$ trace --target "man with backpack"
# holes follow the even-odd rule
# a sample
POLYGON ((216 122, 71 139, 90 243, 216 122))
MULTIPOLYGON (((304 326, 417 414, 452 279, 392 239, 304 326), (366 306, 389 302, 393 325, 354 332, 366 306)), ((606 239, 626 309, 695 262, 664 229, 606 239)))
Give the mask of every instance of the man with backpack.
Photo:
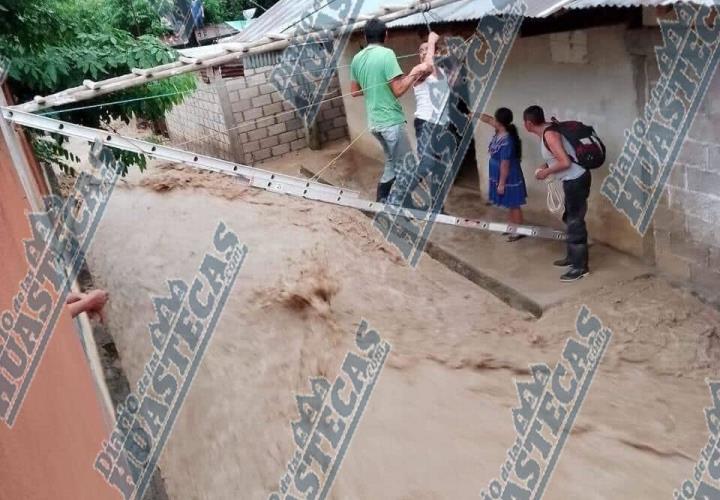
POLYGON ((605 148, 593 129, 578 122, 547 122, 542 107, 534 105, 524 111, 524 123, 527 131, 541 138, 541 150, 545 163, 534 172, 537 180, 543 180, 552 174, 557 179, 562 181, 565 198, 565 208, 563 219, 567 227, 567 253, 565 258, 555 261, 554 265, 561 267, 569 266, 569 270, 561 276, 561 281, 568 282, 578 280, 589 274, 588 245, 588 235, 585 221, 591 184, 591 174, 589 169, 599 167, 605 160, 605 148))

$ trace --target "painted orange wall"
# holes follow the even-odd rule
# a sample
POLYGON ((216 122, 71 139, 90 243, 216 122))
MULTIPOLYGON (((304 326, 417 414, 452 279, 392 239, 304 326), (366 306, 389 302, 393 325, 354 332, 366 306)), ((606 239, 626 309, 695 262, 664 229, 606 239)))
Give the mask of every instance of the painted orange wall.
MULTIPOLYGON (((0 421, 0 500, 32 500, 36 499, 79 500, 84 499, 101 500, 122 498, 92 467, 101 442, 108 435, 109 427, 88 366, 86 358, 70 315, 64 312, 59 319, 22 408, 12 430, 0 421)), ((26 215, 29 205, 9 158, 6 145, 0 135, 0 311, 9 310, 12 298, 18 291, 19 282, 28 270, 21 240, 29 236, 28 220, 26 215)))

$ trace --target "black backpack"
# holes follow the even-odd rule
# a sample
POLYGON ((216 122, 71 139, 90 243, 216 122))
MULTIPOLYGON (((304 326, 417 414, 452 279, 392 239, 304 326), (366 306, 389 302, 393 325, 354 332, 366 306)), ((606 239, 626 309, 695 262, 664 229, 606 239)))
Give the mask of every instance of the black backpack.
MULTIPOLYGON (((554 131, 558 132, 571 144, 573 151, 567 151, 568 154, 574 162, 589 170, 596 169, 603 165, 606 159, 606 147, 592 126, 586 125, 578 121, 567 121, 561 122, 552 117, 551 124, 545 131, 554 131)), ((545 147, 549 148, 543 132, 543 140, 545 147)))

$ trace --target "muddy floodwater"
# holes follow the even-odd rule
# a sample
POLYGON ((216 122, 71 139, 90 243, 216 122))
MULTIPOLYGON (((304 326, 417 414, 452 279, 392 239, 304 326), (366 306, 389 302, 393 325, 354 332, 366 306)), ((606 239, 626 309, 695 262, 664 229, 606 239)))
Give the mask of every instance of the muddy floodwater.
MULTIPOLYGON (((551 308, 539 319, 505 304, 483 289, 426 256, 417 269, 408 268, 393 248, 384 242, 367 217, 355 211, 250 189, 227 177, 175 169, 159 169, 116 188, 88 258, 97 285, 111 292, 107 318, 126 374, 134 387, 152 350, 147 326, 155 320, 150 296, 167 295, 167 279, 192 280, 219 222, 224 221, 248 247, 248 254, 159 464, 171 499, 210 499, 267 498, 277 487, 296 448, 291 422, 299 419, 295 395, 312 393, 309 378, 324 377, 331 383, 342 375, 343 360, 349 351, 358 352, 356 330, 363 319, 392 347, 335 478, 329 499, 476 499, 500 473, 517 436, 512 409, 520 406, 515 380, 532 379, 531 365, 546 363, 551 369, 562 361, 566 340, 577 337, 576 318, 584 303, 613 334, 548 484, 544 499, 671 499, 673 491, 689 478, 708 435, 703 409, 713 403, 704 378, 717 376, 720 356, 720 314, 687 293, 653 277, 643 277, 600 289, 551 308)), ((542 431, 547 441, 557 439, 547 427, 542 431)))

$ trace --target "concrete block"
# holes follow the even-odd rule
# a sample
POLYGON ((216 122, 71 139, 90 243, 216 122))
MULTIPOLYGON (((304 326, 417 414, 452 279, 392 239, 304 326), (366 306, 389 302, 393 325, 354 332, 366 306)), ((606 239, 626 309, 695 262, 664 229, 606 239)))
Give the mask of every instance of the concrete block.
POLYGON ((685 164, 703 167, 708 164, 708 147, 692 139, 686 139, 681 148, 677 161, 685 164))
MULTIPOLYGON (((256 123, 251 121, 252 122, 245 122, 237 125, 233 130, 237 133, 249 132, 256 129, 257 128, 256 123)), ((239 114, 239 119, 242 120, 242 114, 239 114)))
POLYGON ((290 145, 288 144, 281 144, 277 146, 272 148, 272 155, 275 156, 279 156, 286 153, 290 152, 290 145))
POLYGON ((286 102, 285 97, 279 92, 276 91, 270 94, 273 103, 279 103, 286 102))
POLYGON ((249 109, 252 107, 251 102, 250 100, 242 100, 231 103, 231 107, 233 113, 240 113, 249 109))
POLYGON ((293 118, 285 121, 286 125, 286 129, 289 131, 301 129, 303 129, 303 123, 301 119, 297 118, 293 118))
POLYGON ((253 162, 254 161, 262 161, 262 160, 270 158, 272 154, 270 149, 262 149, 260 150, 252 153, 253 162))
POLYGON ((297 135, 296 131, 288 131, 290 132, 286 132, 279 135, 279 140, 281 144, 284 143, 290 143, 295 140, 297 139, 297 135))
POLYGON ((242 100, 255 98, 255 97, 259 96, 259 91, 257 87, 249 87, 249 88, 238 90, 238 94, 240 99, 242 100))
POLYGON ((248 142, 244 144, 243 145, 243 149, 245 153, 250 153, 258 151, 260 149, 260 145, 259 141, 251 141, 253 142, 248 142))
POLYGON ((337 108, 328 108, 323 110, 322 114, 324 119, 330 120, 339 116, 343 113, 337 108))
POLYGON ((667 181, 669 185, 682 189, 687 189, 686 174, 687 166, 682 163, 676 162, 673 166, 669 177, 667 181))
POLYGON ((672 189, 670 198, 671 202, 671 208, 681 211, 709 222, 715 222, 720 219, 720 198, 702 193, 676 189, 672 189))
POLYGON ((689 238, 694 241, 707 244, 707 245, 720 247, 720 231, 718 231, 714 224, 710 223, 692 215, 686 215, 686 230, 689 238))
POLYGON ((248 136, 250 140, 257 141, 264 139, 268 137, 268 132, 266 128, 262 128, 249 132, 248 136))
POLYGON ((282 104, 284 112, 285 111, 291 111, 295 109, 294 105, 288 101, 282 100, 282 104))
POLYGON ((258 86, 263 84, 267 82, 267 78, 265 73, 257 73, 253 75, 246 76, 246 83, 248 87, 258 86))
POLYGON ((261 148, 270 148, 278 145, 279 144, 279 140, 277 136, 272 136, 260 141, 260 144, 261 148))
POLYGON ((336 129, 329 130, 327 134, 328 140, 336 140, 347 136, 346 130, 343 128, 334 128, 336 129))
POLYGON ((237 134, 237 140, 242 144, 243 144, 249 141, 249 137, 248 133, 239 133, 241 134, 237 134))
POLYGON ((292 142, 291 145, 291 150, 294 151, 302 149, 306 147, 307 145, 306 140, 303 138, 292 142))
POLYGON ((259 86, 259 91, 261 95, 267 94, 271 94, 277 90, 273 84, 269 83, 264 83, 260 85, 259 86))
POLYGON ((244 120, 248 121, 251 120, 255 120, 262 117, 262 109, 257 107, 253 108, 243 112, 243 114, 244 120))
POLYGON ((324 120, 323 120, 318 122, 318 129, 323 133, 328 131, 333 127, 332 121, 324 120))
POLYGON ((696 116, 690 129, 688 136, 692 139, 702 142, 716 143, 720 134, 720 124, 716 118, 705 113, 700 112, 696 116))
POLYGON ((286 132, 286 126, 284 122, 282 122, 275 125, 273 125, 268 127, 268 134, 272 136, 282 134, 280 133, 286 132))
POLYGON ((347 125, 347 121, 345 116, 343 115, 344 116, 339 116, 334 119, 333 119, 332 123, 334 127, 343 127, 347 125))
POLYGON ((687 187, 688 190, 704 193, 720 198, 720 173, 713 172, 702 170, 692 167, 687 167, 686 171, 687 187))
POLYGON ((276 115, 282 113, 282 105, 279 103, 275 103, 264 106, 263 107, 263 113, 265 116, 276 115))
POLYGON ((261 107, 272 103, 269 95, 261 95, 261 96, 253 98, 252 101, 252 105, 255 107, 261 107))

